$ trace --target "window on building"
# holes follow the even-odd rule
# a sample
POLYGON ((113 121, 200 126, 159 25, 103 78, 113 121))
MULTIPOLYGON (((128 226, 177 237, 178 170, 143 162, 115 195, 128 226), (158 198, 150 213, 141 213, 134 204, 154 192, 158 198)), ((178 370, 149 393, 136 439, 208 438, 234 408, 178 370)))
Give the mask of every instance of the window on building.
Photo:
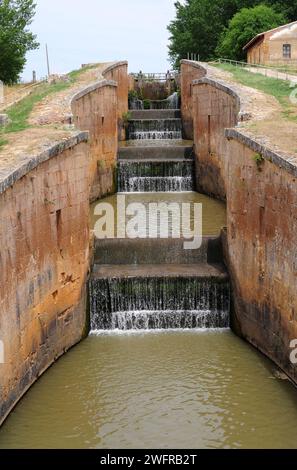
POLYGON ((289 44, 284 44, 283 47, 283 57, 289 59, 291 58, 291 45, 289 44))

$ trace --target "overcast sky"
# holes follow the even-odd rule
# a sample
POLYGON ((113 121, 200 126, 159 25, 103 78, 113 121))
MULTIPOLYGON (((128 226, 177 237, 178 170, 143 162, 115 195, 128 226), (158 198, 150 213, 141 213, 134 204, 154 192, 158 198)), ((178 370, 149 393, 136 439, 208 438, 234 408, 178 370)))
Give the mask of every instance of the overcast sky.
POLYGON ((22 78, 28 80, 32 78, 32 70, 36 70, 38 78, 46 76, 46 67, 45 44, 48 43, 51 67, 51 72, 62 73, 79 68, 82 63, 121 60, 128 60, 130 71, 159 72, 165 72, 169 68, 167 51, 168 35, 166 27, 174 17, 174 0, 37 0, 37 10, 34 22, 31 26, 32 31, 36 34, 40 43, 40 49, 29 53, 27 59, 27 64, 22 78))

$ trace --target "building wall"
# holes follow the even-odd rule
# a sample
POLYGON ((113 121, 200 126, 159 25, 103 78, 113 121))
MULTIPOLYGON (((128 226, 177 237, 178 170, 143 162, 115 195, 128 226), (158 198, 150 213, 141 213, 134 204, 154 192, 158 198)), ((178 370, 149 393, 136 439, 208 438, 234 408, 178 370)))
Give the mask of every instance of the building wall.
POLYGON ((268 41, 265 40, 261 42, 256 44, 248 50, 248 57, 247 61, 248 63, 264 65, 268 63, 269 61, 269 45, 268 41))
POLYGON ((289 38, 284 40, 281 39, 269 40, 269 59, 266 63, 269 65, 292 65, 297 64, 297 38, 289 38), (291 59, 287 59, 283 58, 283 44, 291 44, 291 59))
POLYGON ((288 65, 297 65, 297 23, 295 24, 289 25, 270 32, 266 33, 263 41, 256 43, 247 50, 247 59, 248 63, 277 66, 288 65), (283 44, 291 44, 291 59, 283 57, 283 44))
POLYGON ((0 364, 0 424, 25 392, 50 365, 67 350, 82 339, 87 331, 86 310, 86 284, 89 266, 89 151, 86 133, 81 133, 75 138, 63 142, 28 162, 28 168, 34 168, 23 176, 17 172, 0 182, 0 218, 1 222, 0 241, 1 250, 0 257, 0 339, 4 344, 4 364, 0 364))
POLYGON ((297 39, 293 38, 284 40, 270 40, 268 36, 260 45, 256 45, 248 50, 247 59, 248 63, 272 66, 293 65, 297 65, 297 39), (291 59, 287 59, 283 58, 283 44, 291 44, 292 48, 292 54, 291 59))

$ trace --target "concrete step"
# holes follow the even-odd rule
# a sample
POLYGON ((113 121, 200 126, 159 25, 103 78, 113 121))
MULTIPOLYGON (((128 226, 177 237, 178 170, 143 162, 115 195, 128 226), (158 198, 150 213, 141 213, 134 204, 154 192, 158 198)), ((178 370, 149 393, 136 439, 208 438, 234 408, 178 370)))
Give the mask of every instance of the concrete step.
POLYGON ((91 277, 91 281, 98 279, 126 279, 153 278, 157 279, 168 278, 176 279, 180 278, 195 279, 220 282, 227 282, 229 278, 224 266, 221 264, 212 264, 203 263, 199 264, 163 264, 141 265, 99 265, 95 264, 93 270, 91 277))
POLYGON ((118 161, 118 175, 120 179, 125 181, 132 177, 175 177, 173 176, 182 177, 194 177, 195 175, 194 161, 191 159, 182 159, 170 161, 170 160, 163 159, 147 160, 144 159, 140 160, 118 161))
POLYGON ((195 190, 195 168, 193 160, 184 159, 181 161, 156 160, 150 161, 118 161, 118 192, 160 192, 191 191, 195 190))
POLYGON ((130 112, 132 121, 133 120, 142 120, 151 119, 155 120, 164 119, 170 119, 181 118, 181 111, 178 109, 171 109, 157 110, 151 109, 153 110, 131 110, 130 112))
POLYGON ((157 144, 153 145, 142 145, 143 142, 136 142, 139 144, 133 146, 128 145, 120 147, 118 153, 118 157, 119 161, 123 160, 127 160, 140 161, 145 160, 149 161, 154 160, 158 160, 162 161, 167 160, 171 161, 189 159, 193 159, 193 145, 161 145, 160 140, 157 144))
POLYGON ((124 330, 135 329, 202 328, 225 328, 229 326, 230 297, 230 288, 228 276, 223 265, 210 265, 206 263, 199 264, 178 264, 172 265, 166 264, 144 265, 95 265, 89 284, 91 326, 92 330, 101 330, 120 329, 124 330))
POLYGON ((175 264, 218 263, 222 263, 223 259, 221 243, 220 237, 203 237, 202 245, 199 249, 193 250, 184 250, 184 239, 117 239, 95 240, 95 253, 94 260, 95 264, 108 265, 142 265, 165 264, 175 264))

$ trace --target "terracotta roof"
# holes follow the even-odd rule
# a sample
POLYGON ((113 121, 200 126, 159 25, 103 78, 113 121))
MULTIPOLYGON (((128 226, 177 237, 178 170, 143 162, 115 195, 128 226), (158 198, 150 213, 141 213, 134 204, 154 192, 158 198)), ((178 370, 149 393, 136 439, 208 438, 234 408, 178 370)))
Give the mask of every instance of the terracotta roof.
POLYGON ((259 40, 263 39, 265 35, 271 32, 283 29, 284 28, 290 26, 294 24, 297 24, 297 20, 293 22, 289 23, 267 31, 261 33, 257 35, 243 47, 243 50, 247 50, 259 40))

